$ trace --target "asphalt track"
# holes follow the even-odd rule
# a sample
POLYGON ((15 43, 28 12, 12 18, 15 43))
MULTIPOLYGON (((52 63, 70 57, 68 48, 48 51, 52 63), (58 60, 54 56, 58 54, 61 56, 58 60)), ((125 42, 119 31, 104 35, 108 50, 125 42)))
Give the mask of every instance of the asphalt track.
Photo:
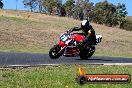
POLYGON ((115 64, 113 63, 123 63, 121 64, 125 63, 123 64, 128 63, 132 63, 132 58, 115 57, 99 56, 94 56, 90 58, 87 60, 82 60, 78 57, 63 57, 63 56, 58 59, 54 60, 49 58, 51 57, 48 56, 48 54, 44 54, 30 53, 14 53, 0 52, 0 67, 7 66, 16 65, 16 66, 20 65, 18 66, 24 65, 28 65, 32 66, 37 65, 51 65, 55 64, 53 65, 60 64, 102 64, 107 63, 107 64, 111 63, 115 64))

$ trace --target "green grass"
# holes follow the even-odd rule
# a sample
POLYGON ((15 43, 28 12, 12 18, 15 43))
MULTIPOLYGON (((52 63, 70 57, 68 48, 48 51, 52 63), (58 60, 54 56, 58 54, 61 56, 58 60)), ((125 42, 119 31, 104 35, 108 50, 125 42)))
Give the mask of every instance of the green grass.
MULTIPOLYGON (((59 66, 51 66, 39 67, 23 69, 19 68, 20 69, 1 70, 0 71, 0 88, 65 88, 66 84, 68 85, 68 88, 131 88, 132 84, 132 83, 126 84, 86 84, 82 86, 81 86, 77 84, 75 79, 77 74, 78 74, 78 67, 80 66, 74 65, 61 65, 59 66)), ((86 70, 87 74, 128 74, 132 75, 132 70, 131 66, 111 66, 93 65, 82 65, 82 67, 86 70)))
POLYGON ((94 56, 105 56, 118 57, 124 57, 131 58, 132 56, 132 54, 116 54, 107 52, 103 53, 98 52, 96 53, 95 51, 94 56))
POLYGON ((27 22, 31 22, 29 20, 25 19, 23 19, 15 17, 10 17, 4 16, 0 16, 0 21, 8 20, 8 21, 12 20, 10 21, 14 21, 20 24, 20 23, 27 22))
POLYGON ((0 49, 0 52, 21 52, 19 53, 23 52, 27 53, 25 52, 30 53, 48 53, 50 51, 47 49, 23 49, 17 48, 19 49, 15 48, 7 48, 9 49, 5 48, 6 49, 0 49))

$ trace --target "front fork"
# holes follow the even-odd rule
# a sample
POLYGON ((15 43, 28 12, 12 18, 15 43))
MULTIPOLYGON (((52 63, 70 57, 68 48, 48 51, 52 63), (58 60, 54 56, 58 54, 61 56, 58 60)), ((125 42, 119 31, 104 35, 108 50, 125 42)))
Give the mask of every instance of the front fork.
POLYGON ((63 46, 65 47, 62 47, 60 51, 58 53, 64 54, 62 53, 66 50, 64 49, 68 46, 63 46))
POLYGON ((58 53, 62 53, 60 54, 64 53, 65 49, 69 44, 72 40, 68 40, 65 44, 67 45, 63 47, 62 48, 58 53))

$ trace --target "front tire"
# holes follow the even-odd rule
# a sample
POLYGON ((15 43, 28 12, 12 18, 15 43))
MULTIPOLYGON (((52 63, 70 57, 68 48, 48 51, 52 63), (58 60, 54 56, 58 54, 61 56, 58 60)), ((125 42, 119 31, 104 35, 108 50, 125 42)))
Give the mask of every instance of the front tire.
POLYGON ((60 46, 57 44, 55 45, 50 49, 49 54, 50 58, 52 59, 56 59, 60 57, 61 55, 62 54, 58 53, 61 49, 61 46, 60 46))

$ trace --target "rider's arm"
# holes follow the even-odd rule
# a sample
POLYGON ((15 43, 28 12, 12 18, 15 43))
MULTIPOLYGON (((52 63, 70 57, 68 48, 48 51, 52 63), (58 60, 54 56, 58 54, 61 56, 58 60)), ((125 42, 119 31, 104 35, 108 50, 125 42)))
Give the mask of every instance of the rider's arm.
POLYGON ((70 33, 74 31, 78 31, 82 29, 78 27, 73 27, 75 28, 71 28, 71 29, 67 31, 70 33))
POLYGON ((93 28, 88 31, 88 35, 86 37, 84 41, 83 39, 83 43, 87 43, 89 41, 89 37, 92 36, 93 42, 95 40, 96 43, 96 38, 94 29, 93 28))
POLYGON ((71 30, 74 31, 80 31, 82 29, 78 27, 75 27, 71 30))
POLYGON ((91 30, 89 30, 88 33, 85 34, 85 38, 82 42, 81 40, 82 43, 87 43, 89 39, 89 37, 91 34, 91 30))
POLYGON ((88 33, 87 37, 88 37, 93 33, 91 32, 95 32, 92 26, 90 24, 88 33))

